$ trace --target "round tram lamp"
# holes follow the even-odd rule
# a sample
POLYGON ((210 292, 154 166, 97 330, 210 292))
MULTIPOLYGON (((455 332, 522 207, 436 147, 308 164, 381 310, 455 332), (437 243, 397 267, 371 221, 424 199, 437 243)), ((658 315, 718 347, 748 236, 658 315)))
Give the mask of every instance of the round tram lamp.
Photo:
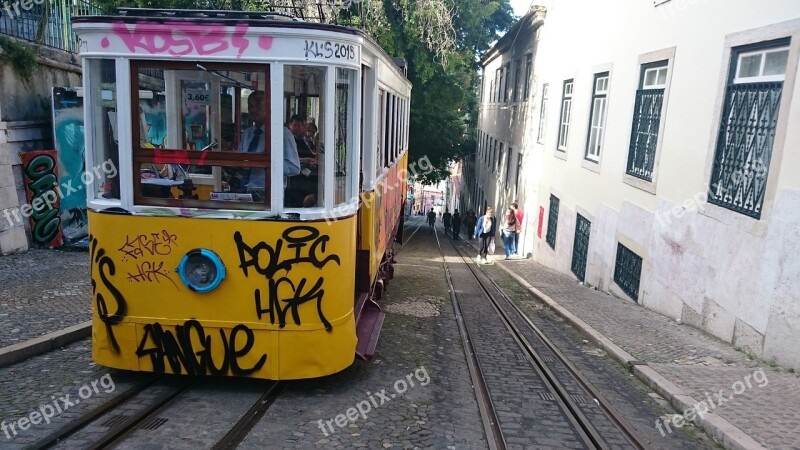
POLYGON ((196 292, 203 293, 209 292, 215 289, 220 285, 226 274, 224 265, 221 260, 213 251, 206 249, 193 249, 183 256, 177 269, 176 269, 182 282, 190 289, 196 292))

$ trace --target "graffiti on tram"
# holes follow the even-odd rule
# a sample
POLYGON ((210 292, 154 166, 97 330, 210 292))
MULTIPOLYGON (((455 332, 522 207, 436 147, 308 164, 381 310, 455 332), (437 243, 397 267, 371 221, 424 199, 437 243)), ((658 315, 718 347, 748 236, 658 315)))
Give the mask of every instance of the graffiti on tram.
POLYGON ((330 236, 323 234, 316 228, 308 226, 296 226, 286 229, 273 246, 263 241, 252 244, 247 244, 239 231, 234 234, 241 270, 246 278, 252 273, 265 277, 266 287, 263 295, 261 287, 254 289, 255 308, 259 321, 267 314, 271 324, 278 323, 280 328, 285 328, 288 313, 296 326, 303 323, 300 311, 300 306, 314 301, 318 321, 330 332, 332 326, 323 313, 322 306, 325 293, 325 279, 318 270, 305 271, 301 268, 312 268, 321 269, 330 263, 342 265, 338 255, 328 253, 327 248, 330 241, 330 236))

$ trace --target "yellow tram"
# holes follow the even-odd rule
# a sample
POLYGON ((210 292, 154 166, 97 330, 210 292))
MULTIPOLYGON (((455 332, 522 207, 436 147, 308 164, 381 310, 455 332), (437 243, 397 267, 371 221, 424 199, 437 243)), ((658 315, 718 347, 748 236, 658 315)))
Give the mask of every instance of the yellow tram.
POLYGON ((121 369, 181 374, 246 376, 278 380, 317 377, 340 371, 352 364, 356 356, 369 360, 373 355, 384 316, 377 302, 386 280, 391 278, 392 247, 402 229, 402 212, 405 199, 410 85, 401 66, 362 32, 347 27, 310 23, 273 13, 120 9, 117 16, 90 16, 73 18, 73 27, 79 36, 85 87, 86 169, 116 165, 116 177, 98 177, 88 189, 93 310, 92 355, 100 365, 121 369))

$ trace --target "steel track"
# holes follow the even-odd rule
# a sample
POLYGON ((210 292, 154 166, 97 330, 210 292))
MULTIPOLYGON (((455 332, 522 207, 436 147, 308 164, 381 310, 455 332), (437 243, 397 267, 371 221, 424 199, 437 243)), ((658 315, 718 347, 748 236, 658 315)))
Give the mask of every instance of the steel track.
POLYGON ((478 358, 464 320, 462 311, 452 281, 449 268, 435 226, 434 233, 439 248, 453 306, 457 324, 463 345, 468 367, 473 384, 486 436, 491 450, 506 450, 506 444, 488 387, 478 358))
MULTIPOLYGON (((515 315, 520 317, 537 338, 556 358, 556 363, 564 366, 579 386, 597 402, 605 414, 621 433, 633 448, 642 449, 646 448, 633 429, 622 416, 586 378, 541 331, 515 303, 505 293, 483 268, 475 264, 454 242, 450 241, 452 246, 464 262, 479 285, 482 291, 499 316, 534 368, 556 399, 565 415, 587 447, 606 449, 610 447, 605 441, 569 394, 540 354, 530 343, 523 333, 513 322, 503 305, 507 305, 515 315)), ((447 277, 451 290, 451 296, 455 297, 449 271, 445 264, 447 277)), ((443 258, 445 254, 437 235, 437 243, 443 258)), ((459 317, 459 326, 463 324, 463 319, 459 317)), ((479 380, 481 384, 486 385, 485 380, 479 380)), ((468 329, 464 331, 469 339, 468 329)))
MULTIPOLYGON (((93 450, 111 447, 120 443, 126 439, 149 419, 156 416, 165 410, 179 397, 190 390, 200 379, 194 379, 187 382, 175 383, 175 387, 160 395, 148 406, 138 411, 129 418, 113 427, 85 448, 93 450)), ((92 424, 103 415, 129 400, 134 396, 157 382, 162 377, 155 377, 135 386, 119 396, 86 413, 26 448, 35 450, 51 448, 64 441, 77 432, 92 424)), ((214 450, 232 449, 237 447, 244 439, 280 394, 285 386, 285 382, 271 382, 263 394, 255 401, 253 405, 214 446, 214 450)))

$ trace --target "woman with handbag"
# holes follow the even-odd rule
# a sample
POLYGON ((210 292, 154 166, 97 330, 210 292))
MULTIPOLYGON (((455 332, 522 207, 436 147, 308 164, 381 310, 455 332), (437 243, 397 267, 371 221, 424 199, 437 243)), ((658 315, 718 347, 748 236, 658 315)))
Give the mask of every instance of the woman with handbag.
POLYGON ((477 219, 477 225, 474 236, 480 238, 480 245, 479 262, 486 263, 490 245, 493 244, 493 240, 496 232, 496 219, 493 215, 493 208, 487 206, 485 215, 477 219))
POLYGON ((511 207, 507 208, 503 218, 501 230, 503 237, 503 241, 505 253, 505 258, 506 260, 510 259, 512 255, 516 254, 515 239, 519 229, 519 224, 517 221, 515 212, 511 207))

